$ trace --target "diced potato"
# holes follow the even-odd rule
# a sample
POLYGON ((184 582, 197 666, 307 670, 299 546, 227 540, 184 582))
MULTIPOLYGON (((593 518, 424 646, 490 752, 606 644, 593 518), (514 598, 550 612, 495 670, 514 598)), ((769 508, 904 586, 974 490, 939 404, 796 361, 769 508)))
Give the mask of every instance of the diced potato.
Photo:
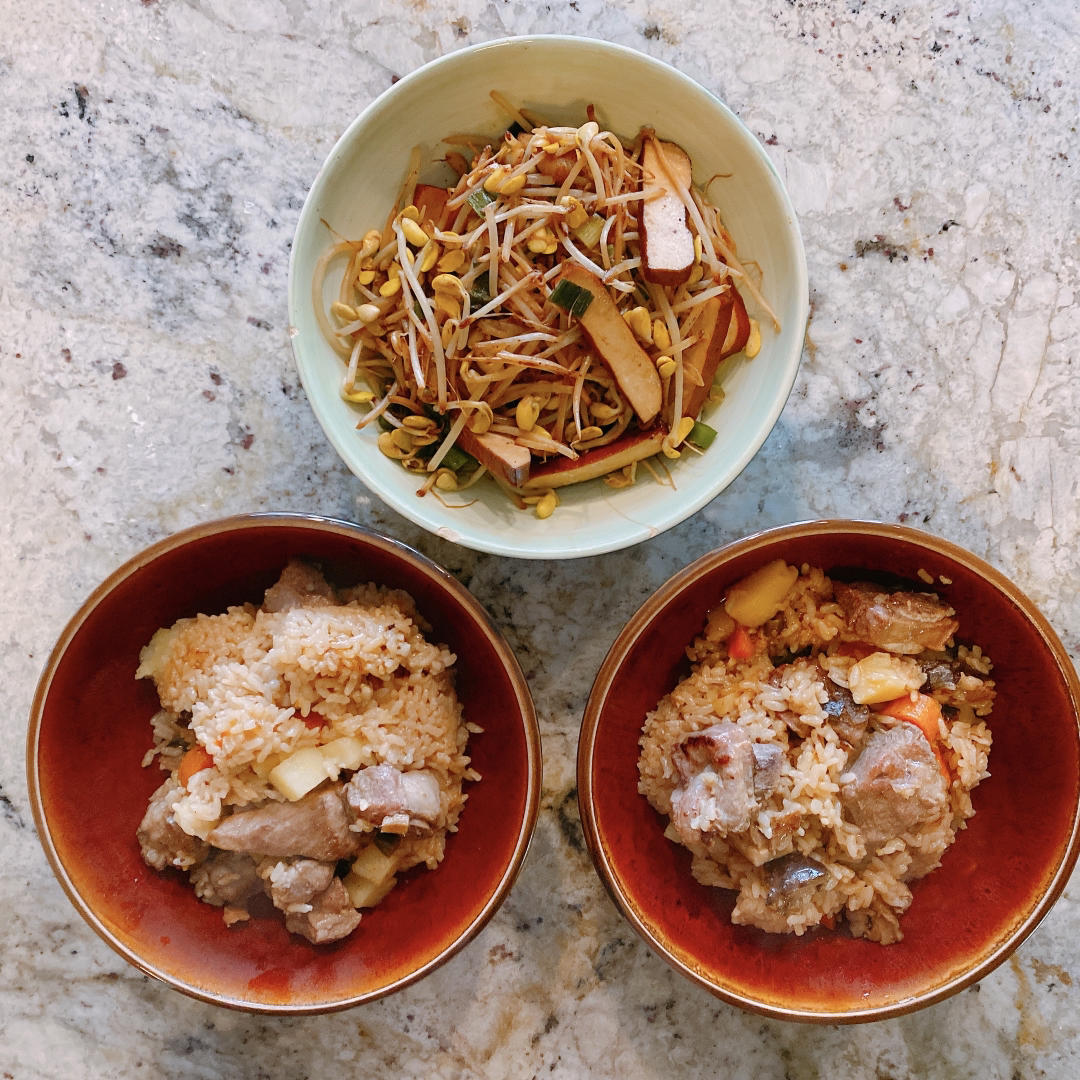
POLYGON ((149 678, 158 678, 171 649, 177 632, 174 627, 156 629, 149 642, 140 652, 138 668, 135 675, 136 679, 149 678))
POLYGON ((753 628, 761 626, 779 611, 798 576, 798 569, 789 565, 777 558, 731 586, 723 608, 730 617, 743 626, 753 628))
POLYGON ((337 770, 333 767, 328 768, 326 760, 318 748, 308 747, 296 751, 271 770, 268 777, 270 783, 290 801, 296 801, 326 780, 337 775, 337 770))
POLYGON ((352 771, 358 769, 365 761, 365 747, 362 741, 354 737, 345 736, 334 740, 318 748, 328 766, 338 769, 352 771))
POLYGON ((393 855, 388 855, 381 851, 375 844, 371 844, 362 851, 354 861, 351 868, 351 873, 377 884, 381 883, 388 877, 392 877, 396 867, 396 861, 393 855))
POLYGON ((855 703, 870 705, 892 700, 921 687, 926 676, 912 660, 878 651, 873 653, 852 665, 848 674, 849 688, 855 703))
POLYGON ((723 608, 716 608, 709 611, 705 629, 705 638, 711 642, 726 641, 731 635, 735 628, 735 622, 726 612, 723 608))
POLYGON ((265 760, 253 763, 252 768, 256 775, 264 780, 268 779, 270 772, 280 764, 284 759, 287 756, 279 753, 269 754, 265 760))
POLYGON ((356 908, 368 908, 376 906, 393 888, 397 881, 392 875, 384 881, 376 883, 350 872, 342 880, 352 905, 356 908))

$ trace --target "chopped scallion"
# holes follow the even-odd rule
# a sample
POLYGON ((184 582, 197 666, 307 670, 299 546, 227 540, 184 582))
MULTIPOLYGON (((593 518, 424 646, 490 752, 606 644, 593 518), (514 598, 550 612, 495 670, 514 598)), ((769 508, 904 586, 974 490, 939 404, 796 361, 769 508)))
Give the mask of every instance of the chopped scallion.
POLYGON ((485 274, 477 277, 469 291, 471 306, 472 310, 478 309, 490 302, 491 297, 488 285, 488 276, 485 274))
POLYGON ((586 311, 593 300, 593 294, 589 291, 585 289, 580 289, 578 296, 569 310, 571 315, 580 318, 586 311))
POLYGON ((476 459, 456 446, 451 446, 442 460, 441 466, 457 472, 467 468, 475 468, 478 463, 476 459))
POLYGON ((482 187, 478 187, 469 194, 466 200, 475 212, 480 216, 484 216, 484 208, 488 205, 496 201, 494 196, 487 191, 482 187))
POLYGON ((573 230, 573 234, 585 248, 595 247, 599 241, 606 220, 598 215, 594 215, 573 230))
POLYGON ((587 310, 593 299, 592 292, 564 278, 556 284, 549 298, 552 303, 566 310, 572 315, 579 317, 587 310))
POLYGON ((696 421, 693 426, 687 437, 687 441, 703 450, 707 449, 715 439, 718 434, 716 430, 700 421, 696 421))

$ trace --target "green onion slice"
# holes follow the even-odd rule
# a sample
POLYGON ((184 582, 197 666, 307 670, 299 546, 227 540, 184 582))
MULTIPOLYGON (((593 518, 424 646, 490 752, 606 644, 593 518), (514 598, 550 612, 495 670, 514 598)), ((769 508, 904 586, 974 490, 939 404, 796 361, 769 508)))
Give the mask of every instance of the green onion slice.
POLYGON ((469 290, 471 309, 476 310, 490 302, 491 298, 488 283, 488 275, 485 273, 477 277, 474 281, 472 286, 469 290))
POLYGON ((567 311, 573 316, 580 317, 585 313, 593 299, 593 293, 564 278, 559 281, 551 293, 549 298, 551 302, 567 311))
POLYGON ((469 194, 466 200, 476 213, 481 216, 484 216, 484 208, 488 205, 496 201, 495 197, 482 187, 478 187, 469 194))
POLYGON ((443 458, 440 467, 445 467, 456 473, 464 469, 475 468, 478 464, 477 460, 457 446, 451 446, 443 458))
POLYGON ((715 439, 718 433, 716 430, 700 421, 696 421, 687 437, 687 441, 703 450, 707 449, 715 439))
POLYGON ((573 234, 585 248, 595 247, 599 241, 605 222, 604 218, 594 214, 582 224, 573 230, 573 234))

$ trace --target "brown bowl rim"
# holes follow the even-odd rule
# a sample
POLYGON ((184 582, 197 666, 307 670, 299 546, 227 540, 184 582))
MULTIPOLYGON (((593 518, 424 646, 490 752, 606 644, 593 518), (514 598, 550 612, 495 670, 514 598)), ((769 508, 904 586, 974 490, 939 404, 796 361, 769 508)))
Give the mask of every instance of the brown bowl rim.
POLYGON ((535 705, 518 659, 485 608, 453 575, 426 556, 402 542, 351 522, 326 516, 292 512, 257 512, 235 515, 191 526, 158 540, 122 564, 99 584, 70 618, 49 655, 38 682, 31 709, 26 742, 26 771, 31 808, 38 836, 53 871, 72 904, 92 929, 117 953, 139 970, 188 996, 212 1004, 241 1011, 266 1014, 308 1015, 338 1011, 382 998, 416 982, 452 958, 480 932, 505 900, 519 873, 532 840, 538 815, 542 780, 542 749, 535 705), (205 537, 254 528, 299 527, 355 539, 401 558, 438 582, 475 616, 488 633, 512 683, 522 714, 528 766, 528 785, 525 807, 513 853, 495 890, 465 930, 449 947, 414 971, 376 990, 323 1003, 296 1005, 285 1003, 253 1003, 241 998, 200 989, 146 962, 107 928, 70 877, 56 849, 43 806, 38 773, 38 746, 44 705, 57 670, 72 640, 96 606, 122 582, 168 552, 205 537))
POLYGON ((1032 601, 1000 571, 964 548, 932 534, 903 525, 859 519, 822 519, 789 524, 754 533, 703 555, 663 583, 634 613, 610 648, 594 680, 585 709, 578 746, 577 767, 580 813, 584 836, 597 873, 616 907, 651 949, 684 976, 730 1004, 774 1019, 823 1024, 871 1022, 905 1015, 945 999, 986 976, 1007 959, 1034 930, 1063 892, 1080 851, 1080 807, 1074 807, 1069 838, 1062 857, 1042 896, 1027 917, 979 963, 927 993, 873 1008, 830 1011, 768 1005, 713 981, 675 956, 637 913, 633 899, 614 871, 596 819, 592 775, 593 755, 601 708, 622 661, 649 623, 690 584, 706 572, 738 556, 792 538, 835 533, 890 537, 946 556, 978 573, 1022 611, 1052 654, 1068 688, 1074 720, 1080 732, 1080 680, 1068 654, 1054 630, 1032 601))

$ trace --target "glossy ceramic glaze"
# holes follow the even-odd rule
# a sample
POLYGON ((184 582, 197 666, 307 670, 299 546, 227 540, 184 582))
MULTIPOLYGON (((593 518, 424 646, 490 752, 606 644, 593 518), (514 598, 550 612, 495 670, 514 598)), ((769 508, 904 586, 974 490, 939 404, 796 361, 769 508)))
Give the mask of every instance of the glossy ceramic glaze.
POLYGON ((585 834, 597 868, 617 905, 650 945, 682 972, 732 1003, 780 1018, 828 1022, 872 1020, 905 1012, 948 996, 994 969, 1032 931, 1060 893, 1078 854, 1077 808, 1080 797, 1080 683, 1055 633, 1026 597, 991 566, 945 541, 899 526, 849 522, 819 522, 775 529, 705 556, 674 577, 644 604, 617 639, 598 674, 586 710, 578 756, 578 780, 585 834), (918 582, 918 569, 952 580, 936 588, 958 612, 961 640, 978 642, 992 658, 998 695, 992 718, 991 776, 972 793, 976 815, 944 856, 941 867, 913 886, 914 902, 901 920, 904 941, 888 947, 821 930, 797 938, 730 924, 733 893, 700 885, 691 877, 689 852, 662 837, 666 823, 637 792, 638 737, 646 714, 690 670, 683 652, 732 582, 776 557, 833 570, 847 568, 886 571, 918 582))
POLYGON ((263 1011, 316 1012, 371 1000, 409 983, 447 959, 477 933, 505 897, 524 857, 536 818, 541 772, 539 736, 531 698, 516 659, 483 610, 460 583, 408 547, 345 523, 296 515, 250 515, 198 527, 164 540, 122 567, 95 591, 62 634, 40 680, 31 718, 27 752, 29 784, 37 829, 57 876, 77 908, 106 941, 135 965, 191 995, 226 1005, 263 1011), (152 683, 133 678, 140 649, 158 627, 197 613, 216 613, 246 601, 258 602, 292 556, 305 556, 321 563, 332 581, 342 585, 369 580, 407 590, 431 625, 430 640, 445 642, 457 655, 457 688, 467 719, 485 730, 470 738, 469 753, 483 781, 465 785, 468 798, 457 832, 448 837, 445 861, 434 871, 412 870, 347 940, 318 948, 287 932, 276 911, 227 930, 219 909, 199 902, 181 873, 157 872, 143 864, 135 835, 149 796, 162 780, 159 768, 139 766, 151 742, 149 719, 159 706, 152 683))
MULTIPOLYGON (((805 257, 794 211, 762 145, 723 104, 695 82, 661 62, 624 47, 583 38, 531 37, 488 42, 448 55, 406 76, 372 103, 341 137, 316 177, 298 222, 290 263, 289 307, 293 348, 304 387, 327 436, 347 465, 383 500, 420 526, 471 548, 516 557, 567 558, 615 550, 654 536, 691 515, 731 482, 759 448, 780 415, 797 372, 809 305, 805 257), (646 123, 690 153, 698 184, 721 175, 708 189, 743 256, 762 267, 764 291, 781 321, 779 333, 763 318, 761 351, 752 362, 740 356, 726 362, 720 374, 726 400, 706 407, 702 417, 720 432, 705 456, 687 454, 677 463, 675 487, 645 480, 618 492, 598 480, 560 490, 561 504, 553 520, 517 510, 492 483, 477 484, 468 494, 478 500, 466 510, 449 510, 433 497, 416 498, 417 479, 378 451, 376 426, 357 432, 358 408, 340 399, 343 362, 325 341, 315 320, 311 289, 316 261, 332 242, 328 224, 341 236, 358 237, 373 226, 381 227, 397 196, 411 149, 418 145, 427 163, 444 155, 438 140, 454 131, 499 135, 509 121, 488 95, 494 89, 554 123, 582 123, 591 102, 604 126, 631 139, 646 123)), ((420 179, 445 185, 452 179, 443 165, 423 170, 420 179)), ((335 298, 342 269, 329 278, 323 302, 335 298)))

